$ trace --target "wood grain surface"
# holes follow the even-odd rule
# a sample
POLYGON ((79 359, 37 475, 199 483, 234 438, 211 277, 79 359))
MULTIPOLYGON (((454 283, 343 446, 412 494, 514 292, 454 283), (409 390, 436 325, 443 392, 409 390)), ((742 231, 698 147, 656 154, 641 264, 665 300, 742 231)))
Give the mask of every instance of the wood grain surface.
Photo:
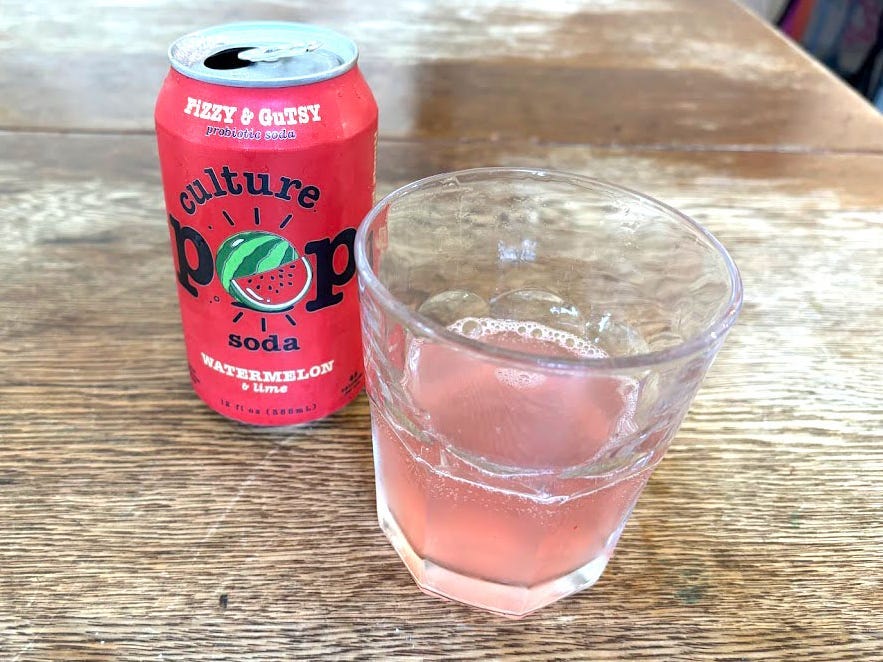
POLYGON ((362 69, 382 104, 380 135, 386 138, 508 139, 603 145, 727 146, 734 148, 769 146, 792 150, 821 149, 883 150, 883 140, 876 111, 752 15, 730 0, 485 0, 481 2, 450 0, 381 3, 362 0, 223 2, 212 0, 140 0, 118 8, 103 0, 61 3, 56 0, 4 0, 0 21, 0 51, 3 55, 0 79, 7 100, 0 109, 0 128, 16 129, 148 132, 153 130, 152 107, 167 66, 166 49, 175 37, 208 24, 247 19, 280 19, 319 22, 344 31, 360 44, 362 69))
MULTIPOLYGON (((848 90, 727 2, 633 0, 553 3, 546 10, 527 3, 406 3, 383 12, 343 0, 316 5, 314 17, 347 30, 362 42, 385 122, 378 157, 378 194, 428 173, 476 165, 543 165, 604 177, 650 193, 696 217, 727 245, 743 272, 745 308, 667 456, 646 489, 605 574, 596 586, 520 621, 508 621, 420 594, 377 526, 366 398, 316 424, 285 430, 258 430, 226 421, 200 404, 188 382, 150 113, 166 40, 192 26, 242 17, 241 7, 194 2, 185 11, 153 0, 118 9, 107 3, 6 3, 0 21, 3 51, 0 150, 0 510, 0 660, 328 659, 599 659, 832 660, 883 659, 883 411, 880 388, 883 263, 883 121, 848 90), (745 82, 740 65, 721 60, 711 69, 671 55, 670 78, 650 76, 658 109, 622 109, 623 87, 610 87, 607 98, 577 95, 575 87, 605 71, 612 81, 643 47, 661 57, 642 40, 687 33, 708 40, 719 34, 736 55, 752 48, 758 71, 783 61, 801 86, 779 89, 764 74, 745 82), (689 85, 726 90, 734 106, 698 93, 689 129, 668 122, 689 85), (556 101, 541 106, 525 82, 526 69, 556 101), (770 117, 788 107, 809 123, 784 127, 770 117), (412 76, 405 92, 393 84, 394 65, 412 76), (73 47, 89 40, 92 61, 73 47)), ((304 18, 306 3, 256 3, 253 15, 304 18)))

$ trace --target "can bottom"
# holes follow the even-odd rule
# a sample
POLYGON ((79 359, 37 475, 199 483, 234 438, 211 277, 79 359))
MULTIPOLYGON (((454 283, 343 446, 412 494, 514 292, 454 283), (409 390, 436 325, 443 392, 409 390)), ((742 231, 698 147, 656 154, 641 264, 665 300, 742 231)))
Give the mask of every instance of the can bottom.
POLYGON ((292 427, 306 424, 327 417, 350 404, 364 390, 364 384, 360 384, 357 388, 353 388, 343 398, 324 408, 319 408, 292 416, 276 417, 271 421, 267 420, 267 415, 257 415, 251 416, 247 413, 240 415, 211 401, 208 397, 194 386, 193 391, 209 409, 229 420, 248 426, 264 428, 273 428, 292 427))

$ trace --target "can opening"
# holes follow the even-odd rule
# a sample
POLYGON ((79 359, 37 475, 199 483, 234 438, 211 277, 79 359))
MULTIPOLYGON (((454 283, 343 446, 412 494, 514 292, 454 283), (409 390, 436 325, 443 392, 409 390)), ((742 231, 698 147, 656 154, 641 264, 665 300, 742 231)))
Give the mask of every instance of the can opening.
POLYGON ((255 47, 246 46, 244 47, 237 47, 225 49, 208 57, 204 61, 204 66, 210 69, 221 70, 229 70, 243 68, 251 66, 253 62, 238 58, 239 53, 253 49, 255 47))
POLYGON ((169 49, 169 58, 173 68, 184 75, 197 80, 239 87, 282 87, 311 84, 337 77, 355 66, 358 50, 351 40, 331 30, 305 24, 269 21, 253 21, 216 26, 185 35, 174 42, 169 49))

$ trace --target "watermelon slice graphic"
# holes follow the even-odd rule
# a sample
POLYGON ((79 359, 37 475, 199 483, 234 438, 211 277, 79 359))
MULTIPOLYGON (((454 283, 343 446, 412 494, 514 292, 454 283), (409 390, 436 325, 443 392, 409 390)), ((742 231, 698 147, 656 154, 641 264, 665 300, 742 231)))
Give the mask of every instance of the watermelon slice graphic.
POLYGON ((308 292, 312 279, 312 271, 308 260, 299 256, 294 246, 283 237, 269 232, 259 231, 248 231, 235 234, 225 240, 219 248, 216 257, 216 268, 222 286, 236 300, 249 308, 263 312, 277 312, 289 309, 308 292))

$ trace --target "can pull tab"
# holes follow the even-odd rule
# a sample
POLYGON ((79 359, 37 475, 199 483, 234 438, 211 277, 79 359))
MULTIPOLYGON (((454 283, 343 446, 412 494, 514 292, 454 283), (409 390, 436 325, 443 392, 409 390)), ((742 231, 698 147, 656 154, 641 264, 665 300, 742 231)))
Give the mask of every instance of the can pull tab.
POLYGON ((295 44, 287 46, 268 46, 251 48, 238 53, 238 58, 244 60, 254 63, 263 62, 275 62, 281 59, 300 56, 318 50, 323 44, 318 41, 310 41, 310 42, 295 44))

